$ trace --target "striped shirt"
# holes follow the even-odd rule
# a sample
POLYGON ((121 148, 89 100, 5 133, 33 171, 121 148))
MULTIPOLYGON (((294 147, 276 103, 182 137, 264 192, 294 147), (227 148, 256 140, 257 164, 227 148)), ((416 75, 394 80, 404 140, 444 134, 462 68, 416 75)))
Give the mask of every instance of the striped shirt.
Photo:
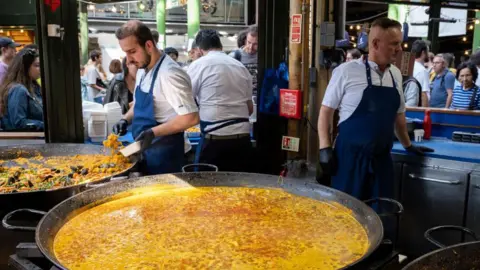
MULTIPOLYGON (((475 86, 468 90, 464 90, 462 86, 463 85, 456 85, 456 86, 453 91, 453 96, 452 100, 451 109, 455 109, 468 110, 472 99, 472 97, 475 91, 475 86)), ((480 89, 478 89, 476 95, 475 100, 473 104, 473 110, 480 110, 480 89)))

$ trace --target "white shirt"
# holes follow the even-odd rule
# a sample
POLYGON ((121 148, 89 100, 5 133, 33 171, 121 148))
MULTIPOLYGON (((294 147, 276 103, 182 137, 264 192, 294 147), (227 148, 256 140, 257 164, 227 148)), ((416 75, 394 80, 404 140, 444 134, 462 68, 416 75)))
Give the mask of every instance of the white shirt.
MULTIPOLYGON (((360 104, 364 91, 368 85, 366 74, 366 69, 364 61, 359 59, 341 65, 334 69, 332 76, 327 87, 325 95, 322 104, 333 109, 339 109, 339 124, 349 118, 360 104)), ((384 71, 383 76, 381 74, 376 63, 369 61, 371 69, 372 83, 373 85, 393 87, 392 78, 389 71, 391 71, 394 78, 396 87, 400 97, 400 104, 397 113, 401 113, 405 112, 405 104, 402 86, 402 76, 400 70, 396 67, 392 65, 384 71)))
POLYGON ((475 84, 480 87, 480 69, 478 66, 477 68, 478 72, 479 76, 478 76, 476 81, 475 84))
POLYGON ((430 87, 429 74, 427 70, 424 66, 424 65, 420 63, 417 61, 415 61, 414 66, 413 75, 415 79, 419 82, 422 87, 422 92, 428 92, 430 91, 430 87))
MULTIPOLYGON (((247 103, 252 97, 252 77, 249 72, 242 63, 220 51, 210 51, 208 54, 191 63, 187 71, 191 78, 193 92, 199 104, 200 110, 200 119, 204 121, 213 121, 224 120, 232 118, 249 118, 249 113, 247 103)), ((245 122, 222 128, 216 131, 211 132, 211 134, 220 136, 250 133, 250 122, 245 122)), ((214 125, 206 129, 214 127, 214 125)))
MULTIPOLYGON (((164 60, 159 69, 153 90, 155 119, 160 123, 164 123, 178 115, 184 115, 199 111, 195 103, 192 92, 190 79, 184 70, 180 67, 167 55, 166 55, 164 60)), ((135 91, 137 91, 137 87, 144 76, 145 76, 141 84, 141 91, 147 93, 149 92, 154 70, 156 66, 155 66, 145 75, 145 69, 138 70, 136 77, 136 84, 135 91)))
POLYGON ((94 98, 104 96, 106 94, 93 88, 89 85, 96 85, 97 79, 101 79, 100 73, 99 72, 96 67, 92 64, 93 65, 89 65, 86 69, 86 79, 88 83, 87 90, 87 100, 90 101, 94 101, 94 98))

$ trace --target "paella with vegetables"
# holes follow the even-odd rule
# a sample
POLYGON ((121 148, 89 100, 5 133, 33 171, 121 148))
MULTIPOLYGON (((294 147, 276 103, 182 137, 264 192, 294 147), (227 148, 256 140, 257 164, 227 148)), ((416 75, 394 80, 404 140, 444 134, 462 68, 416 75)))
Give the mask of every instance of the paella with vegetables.
POLYGON ((105 154, 72 155, 70 156, 55 156, 45 157, 39 154, 33 157, 26 158, 20 150, 17 154, 17 158, 5 160, 0 160, 0 193, 29 192, 29 191, 48 190, 96 181, 104 178, 124 171, 132 166, 128 159, 121 155, 118 151, 121 146, 117 135, 110 135, 104 143, 105 149, 105 154))

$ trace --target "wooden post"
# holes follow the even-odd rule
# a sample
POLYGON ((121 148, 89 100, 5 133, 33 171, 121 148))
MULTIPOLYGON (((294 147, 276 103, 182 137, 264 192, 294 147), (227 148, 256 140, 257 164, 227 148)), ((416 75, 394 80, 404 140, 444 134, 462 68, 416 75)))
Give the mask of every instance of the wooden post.
MULTIPOLYGON (((302 96, 304 105, 308 103, 308 62, 309 57, 308 48, 309 32, 308 28, 309 22, 309 17, 308 6, 309 0, 290 0, 290 25, 292 25, 294 17, 298 18, 298 14, 302 16, 302 29, 300 42, 293 41, 292 28, 290 28, 289 49, 289 89, 299 90, 303 91, 302 96)), ((288 135, 291 136, 301 138, 299 152, 289 152, 288 155, 290 159, 298 157, 304 158, 306 150, 306 133, 301 130, 306 128, 301 126, 302 120, 296 120, 292 119, 288 121, 288 135)), ((302 108, 302 118, 305 114, 305 110, 302 108)))

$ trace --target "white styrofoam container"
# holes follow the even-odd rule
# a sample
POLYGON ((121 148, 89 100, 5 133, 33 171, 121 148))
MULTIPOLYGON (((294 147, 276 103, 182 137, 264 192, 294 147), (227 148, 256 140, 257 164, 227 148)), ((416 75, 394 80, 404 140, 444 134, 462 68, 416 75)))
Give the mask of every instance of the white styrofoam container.
POLYGON ((136 142, 130 144, 124 148, 120 150, 120 154, 121 153, 126 157, 127 157, 139 151, 140 151, 141 147, 141 143, 140 141, 136 141, 136 142))

